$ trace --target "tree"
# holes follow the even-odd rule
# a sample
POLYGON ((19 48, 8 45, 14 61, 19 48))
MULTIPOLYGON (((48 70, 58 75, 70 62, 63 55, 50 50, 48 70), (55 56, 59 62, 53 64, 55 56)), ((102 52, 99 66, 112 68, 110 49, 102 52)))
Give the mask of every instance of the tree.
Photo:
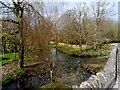
POLYGON ((103 28, 105 27, 103 27, 106 22, 102 22, 103 20, 108 18, 111 14, 113 5, 111 7, 110 3, 102 2, 96 2, 92 3, 92 11, 94 26, 94 36, 93 34, 94 38, 94 50, 96 50, 98 45, 102 43, 102 39, 103 39, 101 36, 102 32, 104 29, 103 28))
MULTIPOLYGON (((12 5, 10 6, 11 5, 4 3, 6 2, 1 2, 0 0, 1 8, 5 8, 5 10, 8 9, 9 9, 6 13, 10 13, 14 15, 15 17, 14 21, 13 19, 2 20, 5 21, 17 24, 18 26, 19 33, 20 37, 20 41, 19 39, 20 44, 18 45, 20 45, 19 48, 20 49, 19 52, 19 65, 22 69, 24 65, 24 45, 25 41, 24 40, 25 36, 24 38, 25 34, 25 28, 22 26, 25 24, 24 20, 24 16, 25 12, 31 10, 29 11, 34 10, 35 11, 34 7, 30 4, 27 2, 26 2, 23 0, 22 1, 18 0, 16 2, 13 0, 12 1, 12 5), (29 9, 28 7, 29 5, 29 9)), ((3 12, 5 13, 4 11, 3 12)))
POLYGON ((87 8, 85 3, 80 3, 79 6, 78 6, 75 8, 67 11, 70 13, 67 15, 67 12, 64 16, 68 17, 68 20, 66 20, 65 28, 64 33, 64 35, 62 35, 70 40, 68 42, 76 44, 80 46, 80 50, 82 50, 82 44, 87 44, 88 40, 89 42, 88 37, 90 36, 89 33, 90 28, 89 25, 90 21, 89 14, 87 10, 89 9, 87 8), (69 34, 66 34, 67 33, 69 34))

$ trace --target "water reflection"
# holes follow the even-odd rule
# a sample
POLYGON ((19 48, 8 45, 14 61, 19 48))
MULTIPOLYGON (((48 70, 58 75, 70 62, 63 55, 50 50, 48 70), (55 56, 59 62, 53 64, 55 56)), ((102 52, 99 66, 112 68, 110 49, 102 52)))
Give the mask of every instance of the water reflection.
MULTIPOLYGON (((57 58, 57 74, 60 76, 56 78, 60 78, 58 79, 60 80, 67 84, 74 85, 78 85, 83 81, 89 78, 91 74, 88 73, 83 71, 82 68, 82 62, 80 57, 76 57, 67 55, 60 52, 57 53, 58 54, 57 58)), ((53 48, 51 50, 51 60, 54 61, 56 60, 56 57, 55 59, 56 55, 56 50, 57 49, 53 48)))

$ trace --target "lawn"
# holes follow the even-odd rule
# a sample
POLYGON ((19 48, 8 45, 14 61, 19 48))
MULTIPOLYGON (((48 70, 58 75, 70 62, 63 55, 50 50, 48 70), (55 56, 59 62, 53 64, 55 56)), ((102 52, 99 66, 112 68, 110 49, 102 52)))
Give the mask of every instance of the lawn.
MULTIPOLYGON (((2 61, 2 65, 8 64, 8 63, 12 62, 12 61, 20 59, 19 58, 19 53, 17 51, 16 55, 16 59, 15 59, 14 54, 15 53, 8 52, 4 54, 4 57, 3 54, 0 54, 0 59, 1 57, 0 61, 2 61)), ((36 55, 32 53, 25 53, 24 57, 25 61, 24 63, 26 64, 30 64, 31 62, 38 61, 36 58, 36 55)))
POLYGON ((18 60, 18 53, 16 53, 16 58, 15 60, 14 53, 10 53, 8 52, 4 54, 4 57, 3 54, 0 54, 0 57, 2 61, 2 65, 4 65, 11 62, 11 61, 18 60))
POLYGON ((59 51, 66 54, 71 55, 83 57, 94 57, 105 56, 109 56, 111 49, 112 51, 113 46, 108 44, 104 44, 101 48, 101 50, 98 50, 94 51, 93 48, 92 48, 89 46, 83 45, 81 50, 79 46, 80 45, 75 45, 69 44, 59 43, 58 48, 59 51))

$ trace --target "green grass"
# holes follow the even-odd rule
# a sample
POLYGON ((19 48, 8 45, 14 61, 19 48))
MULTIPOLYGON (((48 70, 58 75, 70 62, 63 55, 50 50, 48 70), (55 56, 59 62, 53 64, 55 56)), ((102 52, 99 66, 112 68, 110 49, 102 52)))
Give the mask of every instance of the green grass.
POLYGON ((19 68, 16 68, 15 71, 14 71, 17 77, 20 78, 24 73, 23 69, 19 68))
POLYGON ((49 45, 55 45, 55 42, 51 41, 50 40, 49 45))
POLYGON ((13 61, 13 60, 18 60, 18 53, 16 53, 16 59, 14 57, 14 53, 8 53, 8 52, 4 54, 4 57, 3 54, 0 54, 0 57, 2 61, 2 65, 4 65, 13 61))
POLYGON ((77 54, 80 50, 80 48, 76 48, 68 47, 68 45, 61 45, 58 47, 58 51, 59 50, 64 53, 70 55, 76 55, 76 52, 77 54))
MULTIPOLYGON (((0 61, 2 61, 2 65, 8 64, 9 63, 15 60, 17 60, 19 59, 19 55, 17 51, 16 55, 16 59, 14 57, 14 53, 12 53, 8 52, 4 54, 4 57, 3 54, 0 54, 0 59, 1 57, 0 61)), ((25 53, 24 58, 25 60, 25 64, 29 63, 29 60, 32 60, 34 58, 35 60, 36 55, 30 52, 31 53, 25 53)))
MULTIPOLYGON (((104 43, 101 47, 101 50, 98 50, 94 51, 93 48, 92 48, 89 46, 83 47, 81 50, 80 48, 77 44, 74 48, 73 46, 75 46, 71 44, 59 43, 57 48, 60 52, 70 55, 78 56, 83 57, 94 57, 105 56, 109 56, 111 49, 112 51, 113 45, 105 44, 104 43)), ((56 42, 51 41, 49 44, 51 47, 53 45, 54 47, 55 43, 56 42)))
POLYGON ((44 85, 36 90, 65 90, 63 89, 68 90, 72 90, 72 87, 69 85, 68 85, 61 83, 51 83, 44 85))
POLYGON ((62 44, 64 45, 59 45, 58 50, 62 52, 63 53, 70 55, 78 56, 83 57, 92 57, 105 56, 109 56, 110 52, 110 50, 111 50, 113 46, 107 45, 103 45, 101 50, 94 51, 93 49, 89 47, 85 47, 81 49, 81 52, 79 47, 74 47, 76 48, 72 47, 68 46, 70 45, 64 44, 66 45, 62 44))
MULTIPOLYGON (((2 80, 2 84, 5 86, 9 85, 11 82, 16 80, 20 78, 20 76, 21 78, 23 74, 24 76, 24 70, 21 68, 16 68, 15 70, 11 72, 4 75, 3 73, 2 80)), ((1 82, 1 81, 0 80, 0 82, 1 82)))
POLYGON ((100 51, 95 51, 91 50, 89 51, 84 51, 77 53, 78 56, 83 57, 94 57, 105 56, 109 56, 110 52, 108 51, 103 50, 105 51, 98 50, 100 51))
POLYGON ((5 74, 7 75, 2 76, 2 84, 5 85, 10 84, 11 80, 12 82, 12 77, 11 79, 12 75, 10 74, 5 74))

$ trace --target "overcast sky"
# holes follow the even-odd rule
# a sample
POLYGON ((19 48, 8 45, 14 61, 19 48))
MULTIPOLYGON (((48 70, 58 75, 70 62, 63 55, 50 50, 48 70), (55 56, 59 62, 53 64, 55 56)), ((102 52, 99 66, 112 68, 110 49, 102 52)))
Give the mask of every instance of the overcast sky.
MULTIPOLYGON (((86 0, 41 0, 46 3, 45 6, 46 4, 46 10, 44 11, 46 11, 48 15, 52 13, 53 14, 54 13, 55 14, 54 11, 55 13, 55 8, 57 5, 58 12, 59 14, 58 15, 61 15, 66 11, 75 7, 76 7, 76 4, 82 2, 87 2, 85 3, 90 4, 92 2, 98 2, 96 1, 104 2, 102 1, 110 2, 111 4, 115 3, 113 4, 115 5, 113 9, 113 13, 117 15, 111 16, 111 19, 115 20, 113 21, 118 21, 118 1, 120 0, 88 0, 90 1, 86 0)), ((35 3, 35 1, 39 2, 40 0, 27 0, 25 1, 30 1, 30 2, 34 1, 35 3)), ((11 2, 11 0, 7 0, 7 2, 11 2)), ((6 0, 1 0, 4 2, 6 2, 6 0)), ((14 0, 16 1, 18 0, 14 0)), ((56 15, 57 17, 57 13, 56 15)))
MULTIPOLYGON (((49 14, 53 14, 53 12, 56 16, 64 14, 67 10, 72 9, 75 7, 77 6, 75 5, 77 5, 81 2, 45 2, 45 5, 48 16, 49 14), (58 6, 57 7, 58 15, 55 10, 56 8, 54 7, 58 6)), ((118 2, 110 2, 109 7, 112 7, 111 9, 112 9, 112 15, 114 16, 110 16, 111 19, 115 21, 118 21, 118 2), (112 6, 114 4, 113 8, 112 6)), ((89 8, 91 4, 91 2, 86 2, 88 6, 89 8)))

